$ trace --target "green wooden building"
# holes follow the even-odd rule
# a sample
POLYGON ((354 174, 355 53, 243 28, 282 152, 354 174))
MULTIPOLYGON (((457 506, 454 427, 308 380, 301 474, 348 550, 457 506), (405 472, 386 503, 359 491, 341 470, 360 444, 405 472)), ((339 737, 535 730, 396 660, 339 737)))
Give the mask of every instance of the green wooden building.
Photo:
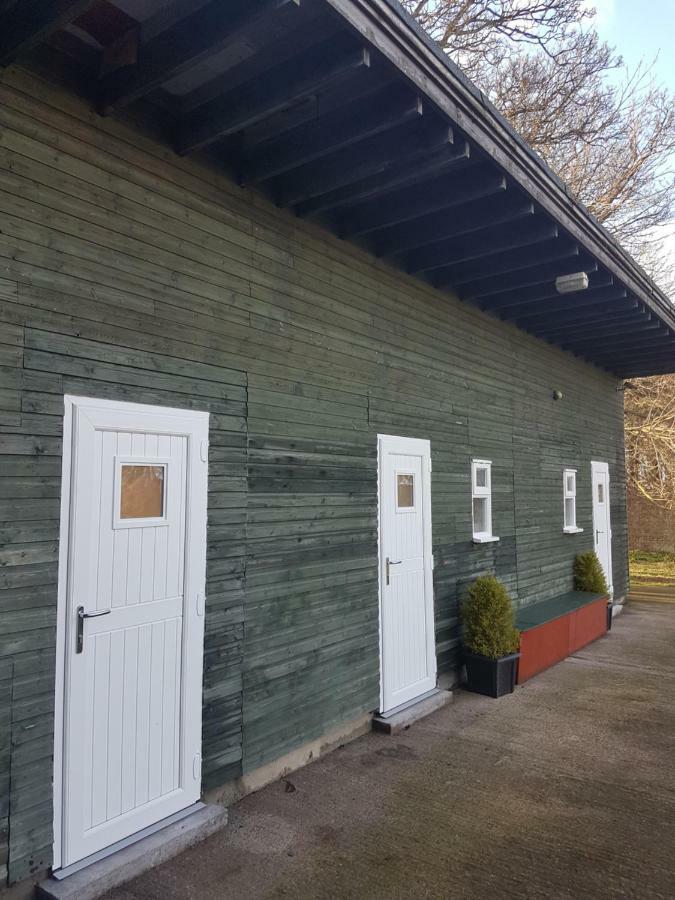
POLYGON ((618 604, 627 587, 627 539, 622 415, 624 379, 675 370, 675 315, 669 301, 508 126, 474 86, 416 29, 394 0, 0 0, 0 880, 11 884, 74 865, 206 797, 231 798, 369 727, 373 713, 393 710, 459 678, 459 600, 476 575, 494 572, 522 607, 572 589, 572 560, 580 550, 597 549, 618 604))

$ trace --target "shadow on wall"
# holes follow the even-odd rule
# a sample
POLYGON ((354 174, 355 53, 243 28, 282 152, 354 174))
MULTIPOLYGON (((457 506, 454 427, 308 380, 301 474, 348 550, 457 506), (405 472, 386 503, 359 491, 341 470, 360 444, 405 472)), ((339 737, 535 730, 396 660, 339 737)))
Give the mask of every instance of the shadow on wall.
POLYGON ((630 550, 639 550, 653 552, 675 553, 675 510, 667 510, 651 502, 633 490, 629 490, 628 499, 629 545, 630 550))

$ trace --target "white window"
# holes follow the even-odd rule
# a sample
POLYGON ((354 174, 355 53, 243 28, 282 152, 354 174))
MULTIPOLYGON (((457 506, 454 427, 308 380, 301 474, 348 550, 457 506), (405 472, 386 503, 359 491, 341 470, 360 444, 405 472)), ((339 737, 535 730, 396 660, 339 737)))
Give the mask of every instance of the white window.
POLYGON ((500 540, 492 534, 492 501, 491 478, 491 461, 483 460, 472 460, 472 506, 473 538, 475 542, 486 542, 500 540))
POLYGON ((565 469, 563 473, 563 492, 564 514, 563 531, 566 533, 580 533, 584 530, 577 527, 576 506, 576 487, 577 469, 565 469))

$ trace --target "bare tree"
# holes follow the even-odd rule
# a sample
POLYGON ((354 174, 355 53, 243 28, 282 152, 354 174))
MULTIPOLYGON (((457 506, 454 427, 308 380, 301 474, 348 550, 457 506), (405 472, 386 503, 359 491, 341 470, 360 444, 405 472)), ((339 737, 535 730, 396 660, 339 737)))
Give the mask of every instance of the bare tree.
POLYGON ((654 230, 675 216, 675 107, 672 96, 654 82, 652 69, 646 65, 629 74, 614 49, 602 42, 588 21, 593 12, 580 0, 403 0, 403 5, 480 86, 521 135, 563 179, 581 202, 632 252, 665 288, 673 280, 673 267, 655 243, 654 230))
POLYGON ((636 491, 649 500, 666 508, 675 509, 675 374, 635 380, 625 394, 625 421, 627 471, 629 482, 636 491))
POLYGON ((521 45, 550 52, 553 45, 564 37, 569 27, 588 19, 592 14, 583 0, 401 0, 402 4, 437 43, 460 64, 468 76, 479 82, 486 66, 491 66, 503 59, 509 45, 521 45))

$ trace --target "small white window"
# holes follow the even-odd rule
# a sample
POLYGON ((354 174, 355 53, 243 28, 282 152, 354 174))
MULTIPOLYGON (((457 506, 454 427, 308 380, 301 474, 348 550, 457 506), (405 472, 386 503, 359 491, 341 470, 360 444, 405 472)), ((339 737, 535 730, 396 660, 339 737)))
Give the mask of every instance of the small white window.
POLYGON ((480 543, 500 540, 492 534, 492 501, 491 478, 491 461, 483 460, 472 460, 472 506, 473 540, 480 543))
POLYGON ((577 470, 573 469, 565 469, 563 473, 563 494, 564 514, 563 531, 566 533, 580 533, 584 530, 577 527, 576 504, 576 486, 577 470))

